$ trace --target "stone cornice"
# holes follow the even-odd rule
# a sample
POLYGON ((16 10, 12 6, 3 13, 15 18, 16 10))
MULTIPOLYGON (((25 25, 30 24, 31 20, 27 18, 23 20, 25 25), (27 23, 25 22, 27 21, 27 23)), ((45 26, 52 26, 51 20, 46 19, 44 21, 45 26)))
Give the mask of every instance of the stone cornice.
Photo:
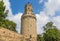
POLYGON ((34 18, 36 21, 36 17, 33 15, 23 15, 21 19, 28 18, 26 17, 34 18))

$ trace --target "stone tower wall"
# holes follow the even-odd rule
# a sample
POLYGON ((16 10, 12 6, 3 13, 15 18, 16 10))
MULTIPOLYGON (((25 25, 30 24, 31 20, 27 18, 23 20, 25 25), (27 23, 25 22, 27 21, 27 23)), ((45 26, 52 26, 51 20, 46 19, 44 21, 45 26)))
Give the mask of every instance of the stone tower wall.
POLYGON ((22 28, 22 35, 26 36, 24 37, 26 38, 30 38, 31 36, 31 40, 37 41, 36 40, 37 36, 35 35, 37 35, 36 28, 36 19, 31 17, 27 17, 23 19, 22 20, 22 26, 21 24, 22 28))
POLYGON ((21 34, 25 36, 26 41, 37 41, 37 37, 36 26, 36 18, 32 11, 32 7, 31 4, 27 4, 25 7, 25 11, 23 15, 22 14, 21 23, 21 34))
POLYGON ((21 28, 22 26, 22 34, 23 34, 26 35, 24 34, 31 35, 32 33, 33 37, 35 37, 36 31, 36 19, 29 17, 25 17, 27 18, 22 19, 21 23, 22 22, 21 28))

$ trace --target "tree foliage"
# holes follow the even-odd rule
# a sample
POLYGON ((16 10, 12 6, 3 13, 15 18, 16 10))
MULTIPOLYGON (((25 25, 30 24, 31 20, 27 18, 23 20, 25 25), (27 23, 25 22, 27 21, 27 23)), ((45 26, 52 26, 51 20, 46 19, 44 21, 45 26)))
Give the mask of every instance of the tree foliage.
POLYGON ((49 22, 42 28, 44 28, 44 32, 43 35, 37 35, 37 41, 60 41, 60 30, 57 29, 56 26, 53 25, 53 22, 49 22))
POLYGON ((16 24, 14 22, 10 21, 7 19, 6 19, 8 12, 8 10, 5 10, 5 8, 3 0, 1 1, 0 2, 0 27, 3 27, 16 32, 16 24))
POLYGON ((7 14, 7 12, 5 12, 5 7, 3 1, 0 1, 0 20, 4 20, 6 18, 7 14))
POLYGON ((38 34, 37 37, 37 41, 44 41, 44 39, 42 35, 38 34))
POLYGON ((59 35, 60 37, 59 33, 60 33, 58 29, 57 30, 56 26, 53 25, 53 22, 48 22, 44 27, 45 34, 44 32, 43 36, 45 41, 58 41, 59 39, 59 35))

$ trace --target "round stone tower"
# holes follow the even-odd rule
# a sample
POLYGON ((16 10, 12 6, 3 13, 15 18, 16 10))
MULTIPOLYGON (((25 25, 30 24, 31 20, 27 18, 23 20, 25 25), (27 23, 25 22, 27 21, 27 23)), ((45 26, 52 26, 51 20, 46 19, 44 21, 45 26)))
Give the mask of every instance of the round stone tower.
POLYGON ((36 17, 33 13, 31 4, 29 3, 25 5, 25 11, 23 15, 22 14, 21 23, 21 34, 25 36, 25 40, 28 41, 37 41, 37 36, 36 23, 36 17))

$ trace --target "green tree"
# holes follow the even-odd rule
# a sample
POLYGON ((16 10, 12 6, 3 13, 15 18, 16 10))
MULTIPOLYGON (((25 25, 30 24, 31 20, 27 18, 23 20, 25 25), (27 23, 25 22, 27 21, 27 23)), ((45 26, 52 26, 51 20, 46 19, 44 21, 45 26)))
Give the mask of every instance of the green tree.
POLYGON ((37 37, 37 41, 44 41, 44 39, 42 35, 38 34, 37 37))
POLYGON ((58 41, 60 36, 59 33, 60 33, 58 29, 57 30, 56 26, 53 25, 53 22, 48 22, 44 27, 45 34, 44 32, 43 36, 45 41, 58 41))
POLYGON ((8 10, 5 11, 5 8, 3 0, 1 1, 0 2, 0 27, 3 27, 16 32, 16 24, 13 22, 6 19, 8 12, 8 10))
POLYGON ((16 27, 15 29, 16 25, 14 22, 7 20, 6 19, 4 23, 7 28, 8 29, 14 31, 16 31, 16 27))
POLYGON ((5 13, 5 7, 3 1, 0 1, 0 21, 5 19, 7 15, 7 13, 8 9, 5 13))

